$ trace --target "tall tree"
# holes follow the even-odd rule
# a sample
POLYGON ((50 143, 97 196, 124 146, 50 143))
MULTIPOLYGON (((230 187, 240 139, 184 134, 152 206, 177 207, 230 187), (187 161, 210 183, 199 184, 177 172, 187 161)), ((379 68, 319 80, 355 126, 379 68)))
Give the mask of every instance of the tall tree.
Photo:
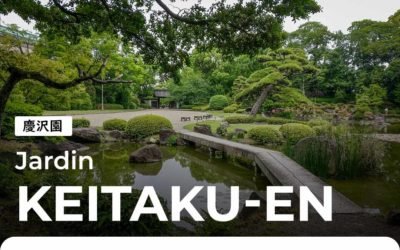
POLYGON ((310 63, 302 50, 286 48, 287 49, 279 49, 275 51, 270 51, 263 55, 258 56, 260 61, 264 62, 265 68, 256 71, 247 78, 246 83, 239 93, 234 98, 239 101, 247 98, 256 97, 256 101, 253 106, 251 111, 251 115, 256 115, 262 105, 270 94, 281 86, 286 86, 290 85, 297 80, 303 81, 301 80, 310 75, 315 75, 318 71, 318 69, 310 63))
POLYGON ((78 44, 72 45, 67 42, 58 41, 56 46, 48 49, 50 45, 46 40, 42 45, 40 41, 34 51, 17 49, 23 41, 17 37, 6 35, 0 37, 0 53, 2 60, 0 60, 0 136, 1 134, 1 126, 6 105, 9 98, 13 90, 19 82, 30 80, 41 83, 47 87, 64 90, 88 82, 95 84, 122 83, 131 83, 131 79, 126 79, 126 75, 111 76, 107 74, 113 71, 120 60, 121 55, 119 49, 120 44, 116 38, 107 34, 101 35, 94 34, 92 38, 82 39, 78 44))
POLYGON ((321 11, 315 0, 299 0, 295 1, 279 0, 268 0, 264 1, 254 0, 243 1, 239 0, 235 1, 217 0, 208 6, 200 0, 188 8, 180 9, 173 5, 179 1, 155 0, 50 0, 46 5, 36 0, 24 0, 20 1, 8 0, 1 0, 0 5, 0 14, 6 14, 13 11, 27 21, 36 21, 36 27, 42 32, 47 32, 56 36, 60 33, 68 35, 73 40, 92 31, 98 32, 109 31, 122 35, 125 41, 132 41, 148 61, 161 64, 166 71, 172 71, 183 65, 188 58, 188 53, 194 46, 200 49, 209 49, 215 47, 225 54, 257 53, 260 48, 279 47, 283 39, 282 24, 286 17, 296 20, 306 18, 311 14, 321 11))

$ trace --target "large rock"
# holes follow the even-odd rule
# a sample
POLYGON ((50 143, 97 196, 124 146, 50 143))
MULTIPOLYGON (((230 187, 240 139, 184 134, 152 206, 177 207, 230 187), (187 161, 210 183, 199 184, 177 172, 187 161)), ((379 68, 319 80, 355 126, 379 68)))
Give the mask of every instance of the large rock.
POLYGON ((49 155, 57 155, 62 154, 66 151, 70 151, 74 150, 79 151, 84 151, 89 149, 89 147, 79 143, 71 141, 64 141, 56 144, 54 143, 42 141, 42 142, 37 143, 40 149, 44 154, 49 155))
POLYGON ((130 156, 129 160, 130 162, 139 163, 149 163, 160 162, 162 159, 162 153, 160 149, 157 145, 151 144, 152 145, 147 145, 133 152, 130 156))
POLYGON ((168 142, 168 138, 173 135, 175 135, 175 131, 171 129, 161 129, 159 134, 160 140, 160 144, 162 145, 166 145, 168 142))
POLYGON ((387 219, 386 217, 387 222, 389 225, 400 226, 400 210, 391 210, 387 215, 387 219))
POLYGON ((74 128, 72 137, 70 138, 69 139, 76 142, 85 143, 100 143, 101 141, 101 135, 97 129, 93 128, 74 128))
POLYGON ((211 127, 207 125, 195 125, 194 129, 194 133, 195 132, 203 134, 212 136, 210 135, 212 135, 211 127))

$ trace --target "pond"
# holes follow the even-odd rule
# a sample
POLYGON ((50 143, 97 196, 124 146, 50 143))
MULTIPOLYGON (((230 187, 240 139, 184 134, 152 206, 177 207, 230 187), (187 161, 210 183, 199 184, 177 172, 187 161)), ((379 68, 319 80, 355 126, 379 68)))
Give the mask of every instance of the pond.
MULTIPOLYGON (((170 208, 171 186, 180 186, 182 195, 186 194, 191 189, 195 186, 216 186, 217 194, 217 208, 224 212, 230 209, 230 186, 240 186, 240 208, 244 205, 246 199, 248 199, 253 192, 263 192, 268 184, 267 179, 260 176, 254 177, 254 170, 239 165, 225 159, 218 159, 211 157, 205 152, 188 147, 162 147, 163 157, 162 163, 143 164, 131 163, 128 162, 129 154, 140 146, 130 143, 115 143, 107 144, 90 145, 90 151, 84 153, 92 156, 94 164, 94 170, 89 172, 83 172, 78 178, 80 183, 102 185, 130 185, 137 189, 141 189, 145 186, 153 186, 159 195, 167 202, 167 206, 170 208)), ((204 188, 192 201, 193 205, 200 211, 207 209, 206 191, 204 188)), ((183 217, 186 215, 184 210, 182 213, 183 217)))
POLYGON ((371 208, 379 208, 381 212, 385 213, 392 209, 400 209, 400 143, 386 143, 386 150, 383 165, 383 172, 381 175, 349 180, 328 180, 326 181, 339 191, 362 207, 371 208))

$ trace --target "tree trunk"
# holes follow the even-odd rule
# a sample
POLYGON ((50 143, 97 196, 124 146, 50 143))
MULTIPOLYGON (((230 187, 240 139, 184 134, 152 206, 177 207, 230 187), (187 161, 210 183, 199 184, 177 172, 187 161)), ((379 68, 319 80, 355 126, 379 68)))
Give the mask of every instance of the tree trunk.
POLYGON ((271 83, 270 85, 266 86, 262 91, 255 104, 254 104, 250 113, 250 115, 255 116, 258 112, 262 105, 265 101, 270 91, 272 90, 273 86, 271 83))
POLYGON ((20 75, 15 73, 11 73, 4 85, 1 89, 0 92, 0 139, 2 135, 1 130, 3 123, 4 116, 5 110, 6 105, 9 98, 16 84, 21 80, 21 76, 20 75))

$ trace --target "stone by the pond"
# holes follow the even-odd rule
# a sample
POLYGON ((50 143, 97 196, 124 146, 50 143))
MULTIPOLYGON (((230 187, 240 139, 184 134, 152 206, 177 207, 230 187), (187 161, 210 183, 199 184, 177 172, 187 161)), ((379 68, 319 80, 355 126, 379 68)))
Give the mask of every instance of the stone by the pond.
POLYGON ((160 144, 162 145, 166 145, 168 141, 168 139, 170 136, 175 135, 175 131, 171 129, 161 129, 159 134, 160 140, 160 144))
POLYGON ((151 144, 152 145, 147 145, 133 152, 130 156, 129 160, 130 162, 139 163, 149 163, 160 162, 162 159, 162 153, 160 149, 157 145, 151 144))
POLYGON ((70 151, 74 150, 79 151, 84 151, 89 149, 90 148, 80 143, 75 142, 71 141, 64 141, 57 144, 52 143, 43 141, 38 143, 39 148, 46 154, 53 155, 57 155, 65 152, 66 151, 70 151))
POLYGON ((102 137, 103 142, 116 142, 121 141, 129 139, 128 138, 125 132, 116 130, 111 130, 113 131, 102 131, 100 132, 102 137))
POLYGON ((74 128, 73 131, 73 135, 69 139, 75 142, 84 143, 100 143, 101 141, 101 135, 97 129, 93 128, 74 128))
POLYGON ((153 137, 148 137, 150 138, 147 138, 145 142, 147 143, 145 144, 158 144, 159 143, 159 139, 158 141, 157 139, 153 137))
POLYGON ((212 132, 210 126, 206 125, 195 125, 194 129, 194 133, 195 132, 202 134, 208 135, 212 135, 212 132))
POLYGON ((110 137, 117 139, 123 139, 127 138, 126 134, 124 132, 116 130, 113 130, 109 132, 110 137))
POLYGON ((396 226, 400 226, 400 210, 396 209, 398 210, 393 210, 389 211, 388 215, 387 213, 387 219, 386 217, 387 224, 396 226))

